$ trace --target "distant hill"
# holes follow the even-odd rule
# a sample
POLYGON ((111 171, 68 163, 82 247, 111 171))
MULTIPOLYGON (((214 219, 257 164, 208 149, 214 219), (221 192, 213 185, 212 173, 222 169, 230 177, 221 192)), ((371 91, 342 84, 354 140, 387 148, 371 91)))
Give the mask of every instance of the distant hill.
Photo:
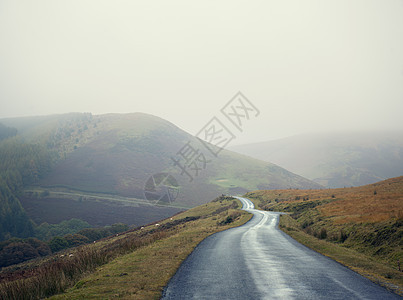
POLYGON ((358 186, 372 183, 382 180, 403 175, 403 132, 355 132, 299 135, 283 139, 265 142, 235 146, 229 149, 259 159, 272 162, 295 173, 310 179, 326 187, 341 187, 358 186))
POLYGON ((14 136, 17 134, 17 129, 8 127, 0 123, 0 141, 7 138, 14 136))
POLYGON ((80 205, 88 204, 85 209, 91 210, 88 202, 97 203, 98 207, 105 205, 101 212, 97 209, 97 217, 91 216, 85 221, 94 224, 94 219, 106 220, 96 225, 105 225, 119 221, 122 205, 130 206, 130 214, 121 217, 126 221, 130 220, 135 224, 154 221, 170 215, 177 211, 204 203, 220 194, 241 193, 257 189, 292 188, 313 188, 321 186, 313 182, 270 163, 251 158, 225 150, 216 157, 206 150, 200 141, 171 123, 160 118, 142 113, 124 114, 110 114, 97 116, 76 113, 72 114, 27 118, 6 119, 0 120, 4 125, 16 128, 26 141, 45 143, 49 149, 58 153, 60 158, 49 173, 43 176, 32 189, 45 189, 51 192, 44 199, 34 196, 38 194, 32 191, 22 198, 23 205, 29 215, 37 222, 50 221, 50 217, 41 215, 41 211, 52 211, 60 216, 52 222, 60 221, 63 216, 75 217, 81 213, 80 205), (177 181, 180 187, 177 199, 172 202, 165 198, 158 202, 164 206, 155 206, 143 197, 146 183, 151 176, 159 173, 171 174, 177 181), (175 167, 172 158, 177 159, 182 158, 177 153, 189 143, 205 157, 205 166, 200 156, 198 163, 199 167, 198 176, 191 165, 188 170, 193 176, 193 181, 177 167, 175 167), (73 205, 62 205, 68 201, 75 200, 73 205), (106 201, 100 194, 108 196, 106 201), (72 211, 66 211, 70 206, 72 211))

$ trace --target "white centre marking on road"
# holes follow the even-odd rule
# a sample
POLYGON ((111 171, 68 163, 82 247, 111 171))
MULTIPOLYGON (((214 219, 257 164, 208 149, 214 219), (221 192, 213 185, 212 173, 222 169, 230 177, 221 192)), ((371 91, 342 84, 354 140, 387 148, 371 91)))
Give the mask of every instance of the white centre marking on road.
MULTIPOLYGON (((245 260, 248 268, 252 276, 258 290, 264 295, 264 299, 293 299, 292 295, 294 291, 288 286, 282 275, 282 271, 283 267, 276 261, 276 258, 265 251, 263 246, 259 243, 259 231, 273 230, 276 224, 276 217, 270 215, 267 212, 255 210, 248 204, 243 206, 248 210, 252 210, 262 216, 261 220, 254 226, 250 228, 242 235, 241 242, 241 249, 244 254, 245 260)), ((244 205, 246 203, 242 201, 244 205)))

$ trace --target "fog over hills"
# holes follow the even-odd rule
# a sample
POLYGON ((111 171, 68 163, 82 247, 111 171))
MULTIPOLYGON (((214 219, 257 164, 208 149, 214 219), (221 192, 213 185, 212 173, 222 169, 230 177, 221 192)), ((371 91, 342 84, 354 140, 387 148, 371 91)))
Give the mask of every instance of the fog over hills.
MULTIPOLYGON (((38 223, 45 221, 60 222, 62 217, 78 217, 97 225, 116 222, 129 222, 137 225, 166 217, 179 210, 205 203, 222 193, 241 193, 257 189, 310 188, 321 187, 315 183, 271 163, 265 162, 226 150, 220 151, 217 157, 210 153, 201 141, 169 122, 157 117, 143 113, 95 115, 75 113, 71 114, 26 118, 4 119, 0 121, 10 127, 15 127, 26 142, 43 144, 58 158, 50 171, 45 174, 29 189, 50 190, 49 199, 38 199, 33 192, 21 199, 28 213, 38 223), (165 197, 157 203, 145 198, 146 183, 154 174, 170 174, 179 184, 179 194, 175 200, 176 194, 169 199, 165 197), (107 206, 96 214, 104 215, 97 217, 90 213, 83 215, 84 207, 80 208, 80 201, 88 199, 82 203, 103 205, 102 199, 106 194, 108 199, 107 206), (192 165, 188 163, 186 173, 178 165, 174 166, 174 160, 180 160, 182 165, 187 163, 184 151, 190 146, 198 153, 192 165), (110 206, 122 208, 122 203, 130 207, 124 213, 119 210, 110 217, 110 206), (101 218, 105 218, 105 223, 96 223, 101 218), (66 201, 69 201, 71 209, 66 209, 66 201), (61 202, 55 198, 63 198, 61 202)), ((157 195, 161 192, 162 185, 154 191, 157 195)))
POLYGON ((309 134, 298 135, 282 139, 264 142, 230 147, 231 150, 260 159, 274 163, 295 173, 310 179, 324 186, 331 187, 358 186, 372 183, 382 180, 403 175, 403 131, 367 131, 365 132, 348 132, 309 134))

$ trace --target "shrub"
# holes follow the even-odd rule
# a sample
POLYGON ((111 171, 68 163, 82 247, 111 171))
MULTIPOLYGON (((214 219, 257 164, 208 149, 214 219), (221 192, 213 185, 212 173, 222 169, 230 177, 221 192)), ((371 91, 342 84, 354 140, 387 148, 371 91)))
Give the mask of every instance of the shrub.
POLYGON ((39 240, 34 238, 30 238, 25 240, 19 239, 14 238, 1 243, 0 248, 0 267, 3 267, 23 262, 30 259, 51 254, 51 250, 47 244, 39 240))
POLYGON ((25 261, 39 256, 38 252, 33 248, 30 244, 21 242, 14 242, 4 247, 0 254, 0 266, 7 266, 25 261))
POLYGON ((112 234, 114 234, 122 232, 129 230, 129 226, 127 224, 119 223, 115 223, 117 224, 113 224, 109 229, 112 234))
POLYGON ((76 234, 72 235, 73 234, 69 234, 65 236, 64 237, 64 238, 67 242, 69 247, 73 247, 85 244, 91 241, 85 236, 80 234, 76 234))
POLYGON ((219 222, 219 225, 225 225, 233 222, 234 220, 234 218, 230 215, 226 217, 223 221, 219 222))
POLYGON ((219 225, 226 225, 231 223, 235 221, 241 214, 239 211, 235 211, 237 212, 233 212, 229 215, 222 221, 217 224, 219 225))
POLYGON ((327 232, 325 228, 322 228, 320 231, 319 236, 317 236, 321 239, 326 239, 327 237, 327 232))
POLYGON ((347 238, 348 238, 348 234, 347 234, 342 230, 340 230, 339 239, 340 242, 343 243, 344 243, 347 238))
POLYGON ((77 233, 87 237, 90 241, 94 241, 108 236, 112 234, 111 233, 108 229, 104 228, 86 228, 88 229, 83 229, 77 233))
POLYGON ((69 247, 69 243, 68 242, 65 238, 61 237, 55 237, 49 242, 49 246, 52 251, 52 252, 56 252, 67 248, 69 247))

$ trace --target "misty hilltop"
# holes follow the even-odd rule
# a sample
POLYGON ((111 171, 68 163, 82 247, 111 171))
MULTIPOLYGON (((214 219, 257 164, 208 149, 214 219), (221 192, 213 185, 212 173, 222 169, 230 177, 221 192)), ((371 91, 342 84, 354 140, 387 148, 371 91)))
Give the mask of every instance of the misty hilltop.
POLYGON ((230 148, 231 150, 260 159, 275 163, 295 173, 310 179, 324 186, 333 188, 342 187, 357 186, 374 183, 378 181, 403 175, 403 131, 368 131, 366 132, 353 132, 317 134, 304 134, 273 141, 235 146, 230 148))
POLYGON ((45 217, 39 212, 48 210, 59 211, 68 202, 70 207, 75 207, 75 212, 64 212, 64 216, 74 217, 78 216, 91 223, 97 222, 95 217, 90 215, 81 216, 78 202, 73 200, 92 199, 102 199, 98 194, 106 195, 110 198, 122 197, 119 202, 108 201, 108 205, 124 204, 132 207, 131 214, 121 219, 115 214, 115 221, 130 222, 136 224, 152 221, 169 215, 184 208, 192 207, 206 202, 220 194, 238 194, 257 189, 316 188, 321 186, 274 164, 247 157, 224 149, 216 156, 209 152, 201 141, 166 120, 144 113, 96 115, 73 113, 62 115, 7 119, 0 120, 5 125, 18 130, 18 135, 26 142, 44 145, 52 154, 55 161, 49 171, 43 173, 38 180, 30 185, 30 193, 22 198, 23 205, 31 216, 38 222, 47 221, 60 222, 62 216, 51 220, 52 211, 45 217), (146 183, 160 174, 171 174, 179 187, 179 194, 169 199, 163 199, 153 206, 145 198, 146 183), (173 162, 180 159, 182 164, 186 163, 185 150, 190 144, 198 154, 198 169, 193 165, 188 165, 187 173, 173 162), (50 192, 50 196, 43 199, 35 198, 34 190, 50 192), (52 199, 56 195, 63 195, 64 201, 52 199))

